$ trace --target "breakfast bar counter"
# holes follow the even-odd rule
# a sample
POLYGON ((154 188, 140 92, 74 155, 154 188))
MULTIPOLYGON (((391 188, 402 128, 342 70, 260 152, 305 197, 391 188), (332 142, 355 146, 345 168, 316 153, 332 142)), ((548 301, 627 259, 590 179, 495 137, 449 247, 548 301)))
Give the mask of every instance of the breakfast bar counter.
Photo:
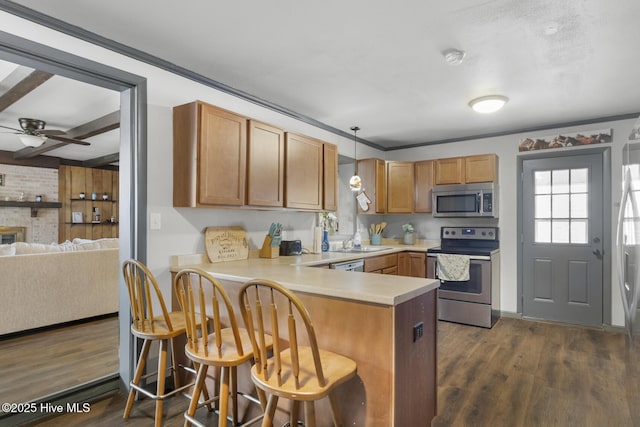
MULTIPOLYGON (((246 281, 256 278, 275 280, 295 292, 307 307, 315 327, 320 348, 336 352, 352 358, 357 364, 357 376, 336 389, 345 425, 380 426, 429 426, 436 413, 436 354, 437 288, 440 282, 430 279, 332 270, 313 266, 400 251, 396 248, 369 254, 328 253, 274 258, 270 259, 256 258, 217 263, 206 263, 206 255, 175 256, 173 261, 172 274, 186 267, 198 267, 210 273, 222 283, 239 313, 237 305, 239 287, 246 281)), ((332 426, 327 402, 325 398, 316 406, 317 426, 332 426)), ((287 407, 280 407, 276 415, 276 425, 283 425, 287 420, 287 407)), ((241 386, 251 391, 248 369, 240 372, 241 386)), ((173 309, 179 308, 174 297, 173 309)))

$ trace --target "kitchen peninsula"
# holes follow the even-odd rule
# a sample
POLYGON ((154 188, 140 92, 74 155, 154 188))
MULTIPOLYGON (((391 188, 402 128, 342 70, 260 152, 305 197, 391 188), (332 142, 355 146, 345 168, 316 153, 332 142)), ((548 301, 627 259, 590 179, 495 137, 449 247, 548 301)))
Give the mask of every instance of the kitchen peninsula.
MULTIPOLYGON (((175 256, 171 270, 174 273, 185 267, 200 267, 212 274, 223 284, 233 302, 236 303, 240 284, 254 278, 267 278, 279 282, 294 291, 302 300, 309 311, 315 327, 320 348, 340 353, 354 359, 357 364, 357 377, 337 388, 345 425, 380 426, 430 425, 436 411, 436 390, 437 386, 436 363, 437 280, 401 276, 331 270, 313 266, 325 266, 329 263, 403 252, 407 247, 395 247, 387 250, 363 254, 329 252, 269 259, 255 258, 218 263, 207 263, 206 255, 175 256)), ((327 402, 321 401, 316 410, 319 426, 331 425, 327 402)), ((240 372, 240 387, 251 391, 251 384, 242 384, 248 377, 248 370, 240 372)), ((283 407, 276 414, 278 422, 286 423, 287 408, 283 407)))

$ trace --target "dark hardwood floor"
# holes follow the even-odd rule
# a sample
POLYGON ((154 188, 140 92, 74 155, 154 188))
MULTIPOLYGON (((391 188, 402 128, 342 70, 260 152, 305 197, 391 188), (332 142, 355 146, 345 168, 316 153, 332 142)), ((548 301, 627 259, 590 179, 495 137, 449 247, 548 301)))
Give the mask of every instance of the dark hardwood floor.
MULTIPOLYGON (((640 426, 640 371, 626 360, 640 363, 640 349, 626 352, 624 335, 593 329, 507 318, 502 318, 491 330, 443 322, 439 323, 438 369, 439 373, 438 415, 433 421, 432 426, 640 426)), ((121 420, 126 397, 116 394, 92 404, 90 413, 84 414, 69 414, 37 423, 52 426, 153 426, 154 402, 149 400, 137 402, 128 421, 121 420)), ((164 425, 170 427, 184 425, 182 415, 188 403, 182 396, 166 400, 164 425)), ((210 425, 216 425, 216 414, 200 413, 199 418, 210 425)), ((416 420, 415 426, 423 425, 420 420, 416 420)))
POLYGON ((432 426, 640 426, 640 380, 639 369, 625 360, 640 364, 640 351, 626 352, 624 335, 586 328, 507 318, 503 318, 490 330, 440 322, 439 329, 438 369, 439 373, 438 414, 432 426))
POLYGON ((21 336, 0 340, 0 378, 3 385, 0 389, 0 402, 28 402, 119 371, 118 353, 118 317, 108 317, 84 323, 80 323, 21 336))

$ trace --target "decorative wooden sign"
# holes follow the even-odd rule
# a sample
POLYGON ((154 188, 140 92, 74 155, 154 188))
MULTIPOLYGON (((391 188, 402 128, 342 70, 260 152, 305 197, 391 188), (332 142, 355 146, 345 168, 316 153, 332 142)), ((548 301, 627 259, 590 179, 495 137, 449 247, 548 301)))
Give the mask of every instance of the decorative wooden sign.
POLYGON ((205 231, 205 247, 209 260, 213 263, 217 262, 247 259, 249 251, 246 231, 240 227, 207 227, 205 231))

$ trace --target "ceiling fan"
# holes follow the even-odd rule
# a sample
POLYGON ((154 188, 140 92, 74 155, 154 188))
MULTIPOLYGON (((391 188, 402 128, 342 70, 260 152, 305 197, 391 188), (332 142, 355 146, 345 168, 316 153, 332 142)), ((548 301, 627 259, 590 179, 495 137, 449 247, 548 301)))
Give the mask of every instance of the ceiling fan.
POLYGON ((37 147, 43 144, 48 139, 56 140, 62 142, 83 145, 90 145, 90 143, 88 142, 76 139, 65 137, 66 132, 59 130, 44 130, 46 122, 38 119, 24 118, 19 118, 19 122, 21 129, 17 129, 1 125, 0 127, 14 131, 11 133, 16 133, 23 144, 29 147, 37 147))

